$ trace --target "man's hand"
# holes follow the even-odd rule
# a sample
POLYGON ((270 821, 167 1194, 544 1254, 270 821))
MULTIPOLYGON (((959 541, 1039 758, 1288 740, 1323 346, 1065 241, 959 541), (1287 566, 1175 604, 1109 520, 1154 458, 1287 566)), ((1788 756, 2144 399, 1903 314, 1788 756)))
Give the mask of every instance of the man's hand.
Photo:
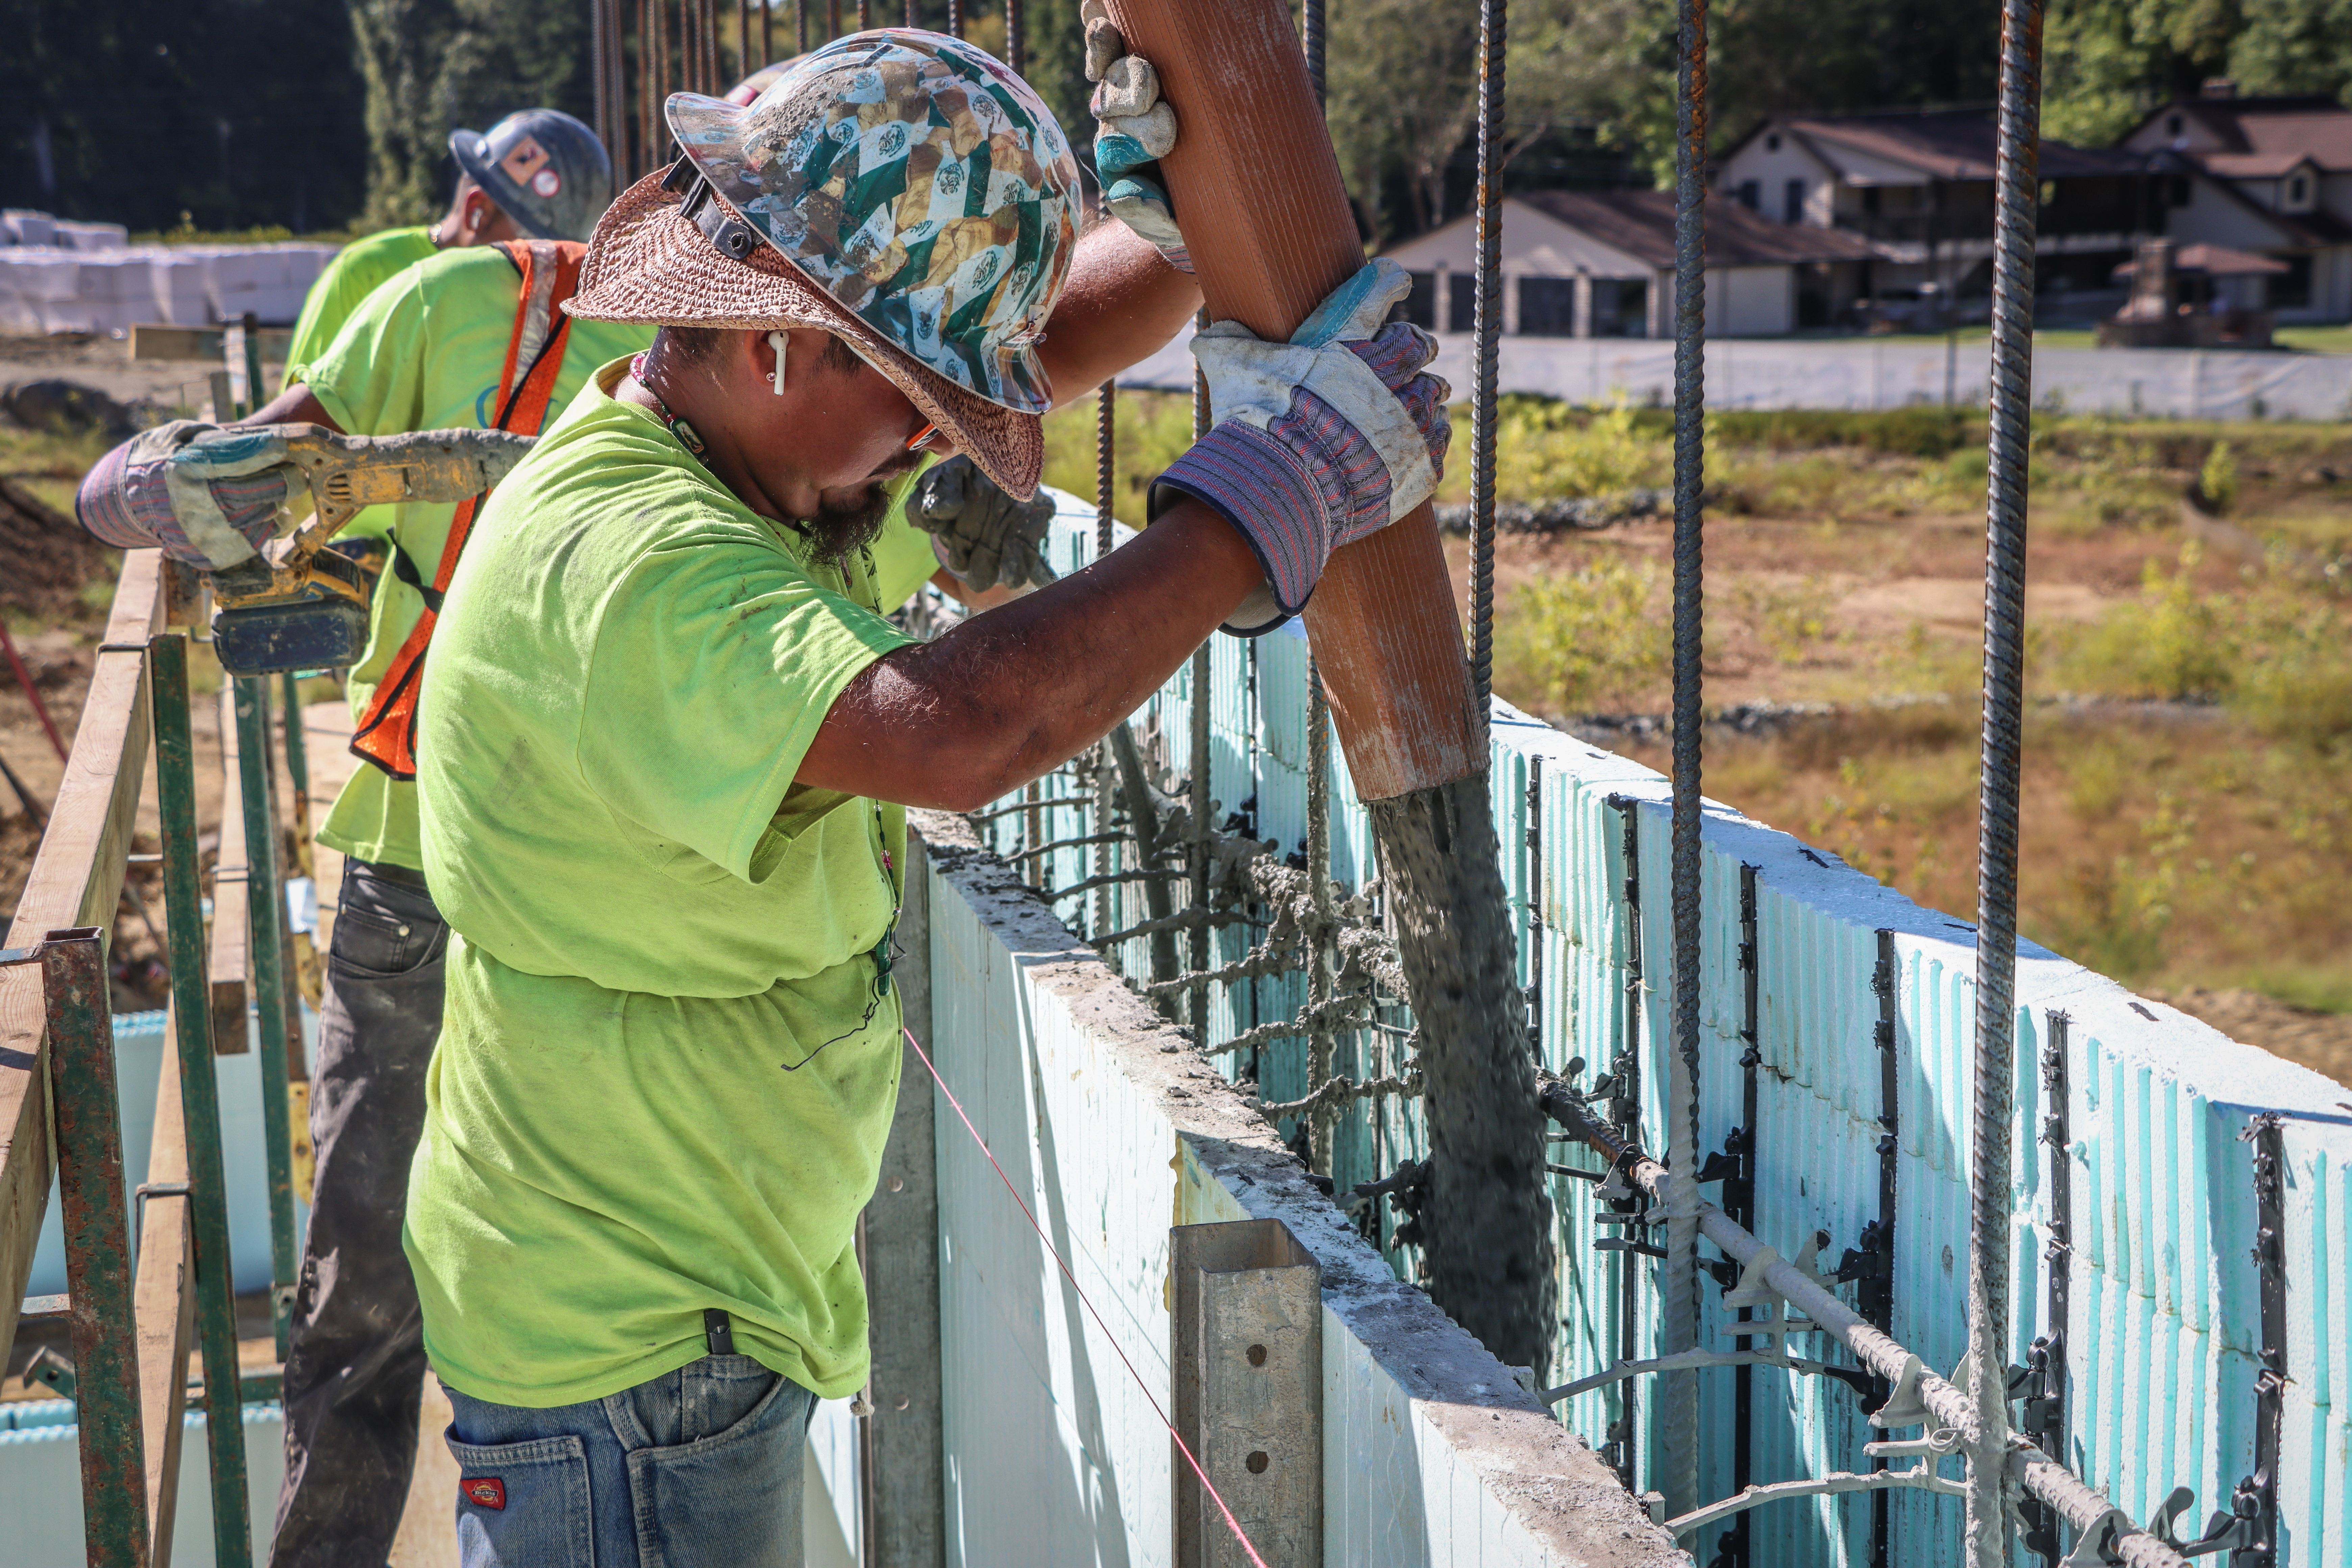
POLYGON ((304 480, 289 463, 283 436, 268 428, 226 428, 195 420, 179 420, 143 432, 105 455, 85 478, 75 499, 78 520, 97 539, 121 548, 161 546, 170 556, 205 572, 218 571, 251 560, 277 531, 289 496, 299 494, 304 480))
POLYGON ((1150 244, 1173 266, 1189 275, 1193 270, 1156 164, 1175 146, 1178 126, 1173 108, 1160 99, 1157 72, 1146 58, 1128 52, 1124 39, 1109 19, 1103 0, 1085 0, 1080 10, 1085 28, 1085 74, 1096 86, 1089 107, 1098 124, 1095 146, 1097 168, 1109 212, 1150 244))
POLYGON ((1246 601, 1225 626, 1243 636, 1268 630, 1302 609, 1332 551, 1402 518, 1433 492, 1451 434, 1444 405, 1451 389, 1424 369, 1437 352, 1433 338, 1408 322, 1381 325, 1391 308, 1410 291, 1410 279, 1394 261, 1382 258, 1368 264, 1324 301, 1286 343, 1265 343, 1235 321, 1216 322, 1195 335, 1192 348, 1206 376, 1219 424, 1155 482, 1151 505, 1155 516, 1179 495, 1191 495, 1215 509, 1245 536, 1265 569, 1267 593, 1246 601))
POLYGON ((1045 584, 1055 577, 1039 550, 1055 514, 1055 504, 1042 494, 1027 502, 1019 502, 988 479, 968 457, 960 455, 933 466, 917 479, 904 507, 909 521, 932 532, 941 563, 974 591, 1045 584))

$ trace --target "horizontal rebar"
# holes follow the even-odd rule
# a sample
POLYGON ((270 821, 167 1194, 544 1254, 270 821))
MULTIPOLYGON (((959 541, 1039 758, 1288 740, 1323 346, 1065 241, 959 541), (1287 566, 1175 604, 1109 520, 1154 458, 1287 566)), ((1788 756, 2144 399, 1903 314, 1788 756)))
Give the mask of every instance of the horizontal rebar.
POLYGON ((1099 949, 1162 931, 1184 930, 1199 927, 1216 927, 1254 923, 1246 914, 1240 911, 1215 911, 1200 908, 1189 908, 1171 916, 1144 921, 1128 929, 1093 939, 1093 945, 1099 949))
POLYGON ((1334 1077, 1307 1096, 1295 1101, 1272 1103, 1254 1100, 1252 1107, 1271 1120, 1298 1114, 1324 1106, 1345 1104, 1362 1100, 1394 1095, 1408 1099, 1420 1097, 1423 1088, 1418 1073, 1400 1077, 1391 1077, 1358 1083, 1343 1075, 1334 1077))
POLYGON ((1040 858, 1065 849, 1125 842, 1132 836, 1121 830, 1048 842, 1021 853, 1004 857, 1008 864, 1018 865, 1040 858))
POLYGON ((1255 948, 1241 959, 1216 969, 1192 971, 1168 981, 1149 984, 1143 987, 1144 996, 1153 999, 1208 986, 1286 973, 1303 966, 1304 955, 1297 942, 1268 942, 1255 948))
POLYGON ((1082 797, 1058 797, 1023 802, 1017 805, 979 813, 966 814, 965 820, 975 824, 1028 812, 1058 809, 1090 810, 1096 805, 1092 800, 1082 797))
POLYGON ((1282 1038, 1307 1035, 1318 1026, 1343 1030, 1353 1029, 1360 1021, 1357 1010, 1370 1004, 1372 998, 1367 993, 1350 993, 1318 1005, 1305 1007, 1293 1018, 1259 1026, 1216 1046, 1203 1047, 1206 1055, 1218 1056, 1255 1048, 1282 1038))
MULTIPOLYGON (((2124 1516, 2102 1494, 2032 1447, 2013 1439, 2009 1446, 2009 1467, 2020 1484, 2056 1508, 2078 1531, 2116 1522, 2118 1533, 2110 1549, 2131 1568, 2189 1568, 2186 1558, 2124 1516)), ((1897 1385, 1918 1357, 1854 1312, 1811 1275, 1774 1254, 1763 1275, 1764 1283, 1852 1351, 1864 1368, 1897 1385)), ((1548 1079, 1541 1088, 1542 1108, 1661 1204, 1690 1199, 1684 1180, 1594 1121, 1559 1079, 1548 1079)), ((1958 1434, 1961 1446, 1974 1447, 1980 1436, 1973 1401, 1962 1390, 1922 1363, 1914 1384, 1919 1400, 1941 1427, 1958 1434)), ((1712 1205, 1699 1202, 1699 1230, 1734 1262, 1745 1268, 1772 1250, 1712 1205)))
POLYGON ((1148 868, 1089 878, 1059 889, 1044 889, 1050 900, 1056 900, 1083 895, 1099 889, 1141 881, 1178 879, 1188 875, 1183 869, 1151 868, 1148 868))

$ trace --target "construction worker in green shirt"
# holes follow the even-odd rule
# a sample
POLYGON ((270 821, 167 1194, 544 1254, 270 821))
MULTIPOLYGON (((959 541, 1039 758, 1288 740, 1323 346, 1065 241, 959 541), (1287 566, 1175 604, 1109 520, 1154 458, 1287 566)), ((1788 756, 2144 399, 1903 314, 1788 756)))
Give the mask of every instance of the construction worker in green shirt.
MULTIPOLYGON (((1198 302, 1172 222, 1157 242, 1123 220, 1076 236, 1079 170, 1058 125, 1027 83, 962 39, 896 28, 851 36, 803 59, 747 107, 676 93, 664 112, 683 155, 620 195, 592 240, 572 315, 661 329, 651 350, 601 368, 490 499, 450 584, 419 707, 419 791, 427 870, 452 929, 444 1032, 430 1068, 405 1230, 432 1364, 450 1394, 463 1564, 799 1565, 805 1425, 815 1400, 850 1394, 867 1378, 867 1307, 855 1245, 901 1084, 900 999, 892 980, 908 805, 976 810, 1097 742, 1218 629, 1267 631, 1300 610, 1333 550, 1398 518, 1431 494, 1448 430, 1427 334, 1384 319, 1410 284, 1392 261, 1365 266, 1284 343, 1220 322, 1194 339, 1221 423, 1156 481, 1150 528, 1103 561, 919 644, 884 616, 908 577, 890 555, 889 499, 925 456, 952 450, 1014 497, 1036 487, 1044 414, 1160 346, 1198 302)), ((1150 67, 1125 57, 1119 119, 1152 112, 1150 67)), ((1089 56, 1125 52, 1090 24, 1089 56)))

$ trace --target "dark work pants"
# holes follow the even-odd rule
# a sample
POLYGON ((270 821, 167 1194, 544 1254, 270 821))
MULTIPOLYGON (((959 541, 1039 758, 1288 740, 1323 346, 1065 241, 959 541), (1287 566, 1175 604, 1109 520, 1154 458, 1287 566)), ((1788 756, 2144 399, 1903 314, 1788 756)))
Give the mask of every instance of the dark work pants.
POLYGON ((271 1568, 382 1568, 389 1554, 413 1477, 425 1361, 417 1293, 400 1242, 409 1166, 423 1128, 425 1070, 441 1025, 447 931, 418 873, 352 860, 346 862, 329 953, 310 1107, 317 1177, 284 1376, 286 1474, 278 1506, 271 1568))

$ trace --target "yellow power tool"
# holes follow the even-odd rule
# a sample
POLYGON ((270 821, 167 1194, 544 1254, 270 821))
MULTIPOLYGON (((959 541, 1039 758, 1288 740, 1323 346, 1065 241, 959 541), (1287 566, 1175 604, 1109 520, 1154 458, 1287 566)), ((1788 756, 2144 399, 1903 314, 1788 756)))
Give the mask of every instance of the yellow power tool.
POLYGON ((352 556, 325 548, 363 507, 401 502, 456 503, 484 493, 506 475, 532 446, 532 437, 495 430, 444 429, 376 437, 341 435, 315 424, 278 426, 289 447, 288 459, 307 479, 315 514, 290 534, 272 542, 254 559, 213 574, 215 651, 226 669, 239 676, 352 667, 365 648, 376 574, 352 556))

